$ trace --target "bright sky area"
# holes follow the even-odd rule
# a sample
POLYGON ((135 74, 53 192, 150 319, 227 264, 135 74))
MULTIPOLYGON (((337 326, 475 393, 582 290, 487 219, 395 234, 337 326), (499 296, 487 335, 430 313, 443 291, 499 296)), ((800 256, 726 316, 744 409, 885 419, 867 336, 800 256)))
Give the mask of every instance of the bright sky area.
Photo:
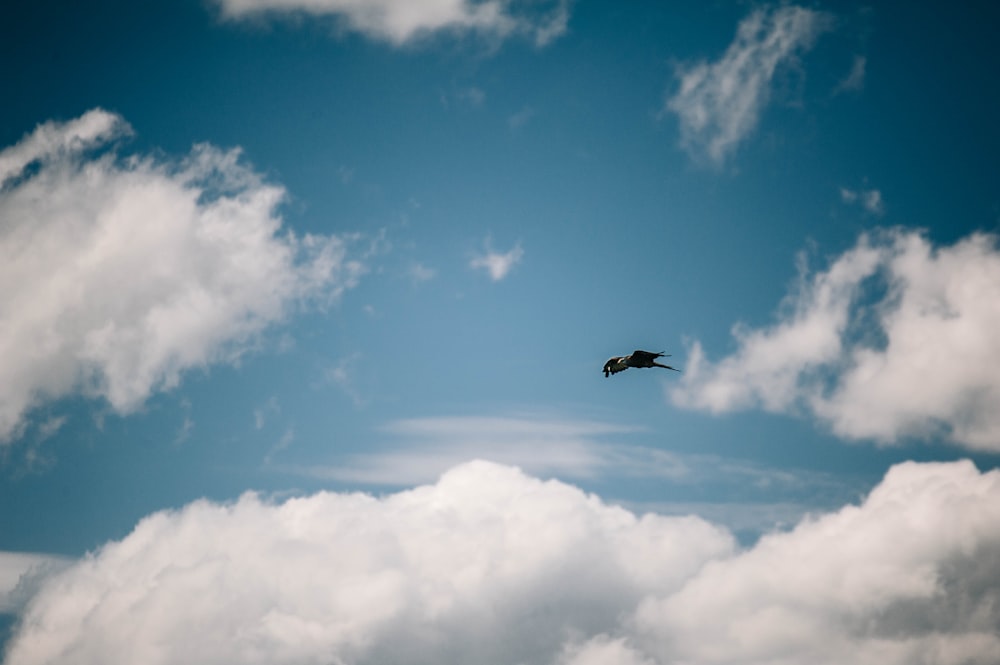
POLYGON ((923 3, 624 3, 593 0, 212 0, 60 2, 41 0, 0 9, 0 269, 0 639, 4 663, 431 664, 996 664, 1000 641, 1000 97, 995 8, 923 3), (636 350, 663 351, 679 373, 650 367, 604 377, 604 361, 636 350))

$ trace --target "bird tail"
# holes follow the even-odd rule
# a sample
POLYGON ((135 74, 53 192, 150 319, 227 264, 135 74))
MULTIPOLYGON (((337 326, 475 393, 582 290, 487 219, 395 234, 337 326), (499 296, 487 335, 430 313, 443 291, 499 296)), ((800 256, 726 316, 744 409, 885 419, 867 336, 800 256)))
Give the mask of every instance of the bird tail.
POLYGON ((653 365, 659 367, 668 369, 679 372, 682 371, 678 369, 670 366, 658 363, 657 362, 653 361, 653 365))

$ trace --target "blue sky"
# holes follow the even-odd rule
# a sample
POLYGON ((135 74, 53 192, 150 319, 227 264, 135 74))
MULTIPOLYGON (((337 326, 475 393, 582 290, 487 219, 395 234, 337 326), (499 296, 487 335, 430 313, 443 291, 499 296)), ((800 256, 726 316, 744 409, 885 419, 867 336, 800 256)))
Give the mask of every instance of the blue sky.
POLYGON ((639 3, 554 0, 198 0, 134 3, 20 3, 1 11, 0 202, 0 616, 6 664, 107 662, 334 663, 433 662, 558 663, 877 662, 988 663, 1000 642, 1000 543, 1000 316, 999 79, 994 10, 834 3, 639 3), (604 360, 639 348, 667 352, 681 373, 639 368, 605 379, 604 360))

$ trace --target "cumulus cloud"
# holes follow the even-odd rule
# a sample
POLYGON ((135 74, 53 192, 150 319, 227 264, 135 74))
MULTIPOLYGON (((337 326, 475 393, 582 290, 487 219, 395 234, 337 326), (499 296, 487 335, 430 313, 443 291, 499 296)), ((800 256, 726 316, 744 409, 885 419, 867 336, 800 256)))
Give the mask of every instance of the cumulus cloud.
POLYGON ((230 505, 203 501, 145 518, 124 540, 110 543, 46 582, 29 603, 8 648, 6 664, 143 662, 152 665, 179 663, 436 663, 533 663, 557 665, 694 663, 908 665, 913 663, 993 665, 1000 641, 1000 470, 981 474, 970 462, 894 466, 863 503, 805 520, 792 531, 771 535, 740 552, 728 532, 699 519, 634 514, 557 481, 543 481, 506 466, 474 461, 452 469, 434 484, 378 498, 366 495, 323 493, 277 502, 249 493, 230 505))
POLYGON ((735 39, 720 60, 711 63, 705 61, 678 66, 679 90, 666 102, 666 110, 677 115, 680 122, 681 144, 694 158, 720 165, 756 127, 760 114, 769 101, 771 83, 779 67, 793 61, 798 54, 809 50, 820 33, 830 27, 831 19, 827 14, 796 6, 783 6, 778 8, 756 10, 740 23, 735 39))
POLYGON ((106 143, 131 131, 122 117, 98 109, 67 123, 46 123, 0 155, 0 357, 5 376, 0 388, 0 442, 17 436, 30 410, 43 402, 74 394, 103 398, 120 414, 136 409, 154 392, 176 386, 185 370, 237 359, 266 327, 283 320, 294 305, 319 298, 327 301, 355 285, 365 266, 348 256, 350 237, 293 234, 284 230, 277 209, 285 194, 280 186, 267 183, 240 158, 239 151, 198 144, 185 158, 175 161, 144 155, 120 156, 106 143))
POLYGON ((49 583, 35 596, 11 642, 6 664, 142 662, 152 665, 184 662, 241 663, 497 663, 542 662, 556 658, 569 635, 591 635, 615 624, 619 615, 636 605, 642 594, 674 592, 708 560, 731 553, 734 544, 727 532, 695 518, 638 517, 559 482, 533 479, 512 468, 481 462, 455 468, 434 484, 379 499, 364 495, 324 493, 274 504, 249 494, 230 506, 198 501, 178 512, 150 515, 122 542, 111 543, 49 583))
POLYGON ((905 437, 944 436, 957 444, 976 449, 1000 451, 1000 335, 1000 253, 995 236, 975 233, 950 246, 935 247, 919 232, 895 229, 861 237, 856 246, 833 261, 828 269, 809 276, 805 268, 798 287, 786 300, 776 323, 762 329, 734 328, 738 349, 717 363, 707 360, 700 343, 694 341, 683 381, 668 393, 675 405, 718 413, 757 407, 774 412, 809 412, 826 422, 841 436, 893 443, 905 437))
POLYGON ((636 629, 662 662, 831 664, 990 663, 1000 648, 996 627, 1000 618, 1000 503, 1000 471, 980 474, 970 462, 946 464, 906 463, 893 468, 862 504, 804 522, 791 532, 769 536, 748 551, 726 560, 709 563, 675 595, 645 601, 635 615, 636 629))
POLYGON ((529 37, 539 46, 544 46, 566 32, 569 18, 569 0, 545 0, 538 2, 503 0, 486 0, 475 2, 471 0, 216 0, 225 18, 235 20, 261 15, 300 14, 335 17, 350 29, 372 38, 399 46, 438 32, 471 33, 502 39, 517 35, 529 37))
POLYGON ((524 252, 520 244, 515 245, 512 249, 505 253, 497 252, 491 249, 489 240, 486 241, 487 248, 484 254, 474 256, 469 263, 469 267, 473 269, 482 269, 486 271, 494 282, 503 280, 523 257, 524 252))

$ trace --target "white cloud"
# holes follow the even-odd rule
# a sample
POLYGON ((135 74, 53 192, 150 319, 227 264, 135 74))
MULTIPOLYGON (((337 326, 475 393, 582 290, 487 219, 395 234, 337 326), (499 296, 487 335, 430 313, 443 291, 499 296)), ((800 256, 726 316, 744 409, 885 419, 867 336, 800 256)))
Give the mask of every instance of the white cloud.
POLYGON ((21 610, 26 602, 36 593, 42 582, 46 577, 62 570, 72 562, 67 558, 44 554, 19 552, 0 551, 0 615, 15 613, 21 610))
POLYGON ((737 551, 730 534, 697 518, 641 517, 557 481, 542 481, 505 466, 475 461, 451 470, 434 484, 382 497, 326 493, 274 502, 249 493, 230 505, 199 501, 179 511, 151 514, 122 541, 110 543, 59 575, 47 579, 27 607, 10 642, 6 665, 65 663, 285 663, 469 663, 579 665, 610 662, 637 665, 676 663, 765 665, 912 664, 993 665, 1000 642, 1000 470, 981 474, 970 462, 895 466, 862 504, 804 521, 794 531, 768 536, 747 551, 737 551))
POLYGON ((558 655, 567 636, 613 627, 621 613, 634 607, 642 594, 673 592, 708 560, 729 554, 734 542, 725 532, 695 518, 638 517, 564 484, 530 478, 511 468, 477 462, 450 471, 437 484, 381 498, 323 493, 274 505, 248 494, 231 506, 199 501, 178 512, 150 515, 122 542, 111 543, 47 585, 32 601, 8 654, 6 664, 139 662, 146 663, 386 663, 544 662, 558 655))
POLYGON ((828 422, 839 435, 891 443, 905 437, 942 435, 968 448, 1000 451, 1000 337, 994 333, 1000 328, 1000 254, 995 236, 974 234, 951 246, 933 247, 921 233, 899 229, 861 238, 855 247, 836 259, 826 271, 802 276, 800 288, 788 298, 777 324, 761 329, 734 328, 738 351, 714 364, 706 360, 701 344, 694 342, 683 381, 668 393, 675 405, 718 412, 758 407, 777 413, 805 410, 828 422))
POLYGON ((19 143, 0 151, 0 186, 6 185, 9 179, 19 177, 28 165, 43 160, 65 158, 73 154, 97 147, 115 139, 132 133, 131 127, 118 116, 101 109, 95 109, 86 113, 81 117, 65 123, 60 123, 52 121, 41 124, 30 134, 24 137, 19 143))
POLYGON ((524 252, 520 244, 515 245, 512 249, 505 253, 496 252, 491 249, 489 240, 487 240, 486 254, 473 256, 468 265, 474 269, 483 269, 487 271, 493 281, 500 281, 505 278, 516 264, 523 258, 524 252))
POLYGON ((185 370, 236 359, 266 327, 281 321, 295 305, 317 298, 331 299, 355 285, 365 267, 347 256, 350 240, 335 236, 297 235, 281 229, 282 221, 276 210, 285 195, 282 187, 266 183, 240 160, 239 152, 199 144, 185 159, 172 163, 151 156, 83 153, 129 131, 120 117, 96 109, 67 124, 47 123, 13 147, 0 151, 6 183, 0 190, 0 359, 6 377, 0 386, 0 441, 12 439, 23 429, 27 413, 42 402, 77 393, 106 399, 119 414, 135 410, 154 392, 176 386, 185 370))
POLYGON ((544 46, 566 32, 569 16, 569 0, 544 0, 540 2, 513 2, 509 0, 485 0, 477 2, 470 0, 217 0, 225 18, 236 20, 263 14, 299 14, 334 17, 342 21, 348 28, 372 38, 399 46, 439 32, 465 33, 470 32, 502 40, 516 35, 530 38, 539 46, 544 46))
POLYGON ((780 66, 793 60, 798 53, 809 50, 818 34, 830 27, 830 19, 827 14, 795 6, 783 6, 775 9, 757 9, 740 23, 735 39, 721 59, 713 63, 703 62, 680 66, 677 73, 680 80, 679 91, 666 102, 666 110, 677 114, 680 120, 681 144, 695 159, 705 159, 717 165, 721 164, 756 127, 760 114, 769 101, 771 82, 780 66))
POLYGON ((623 637, 614 639, 605 635, 600 635, 581 644, 568 644, 557 663, 563 665, 655 665, 654 661, 644 656, 627 643, 623 637))
POLYGON ((1000 471, 980 474, 970 462, 946 464, 904 464, 893 468, 863 504, 801 523, 794 531, 764 538, 751 550, 731 559, 709 563, 678 593, 644 602, 636 615, 637 629, 649 651, 666 662, 838 664, 991 663, 1000 646, 996 628, 1000 613, 1000 471))

